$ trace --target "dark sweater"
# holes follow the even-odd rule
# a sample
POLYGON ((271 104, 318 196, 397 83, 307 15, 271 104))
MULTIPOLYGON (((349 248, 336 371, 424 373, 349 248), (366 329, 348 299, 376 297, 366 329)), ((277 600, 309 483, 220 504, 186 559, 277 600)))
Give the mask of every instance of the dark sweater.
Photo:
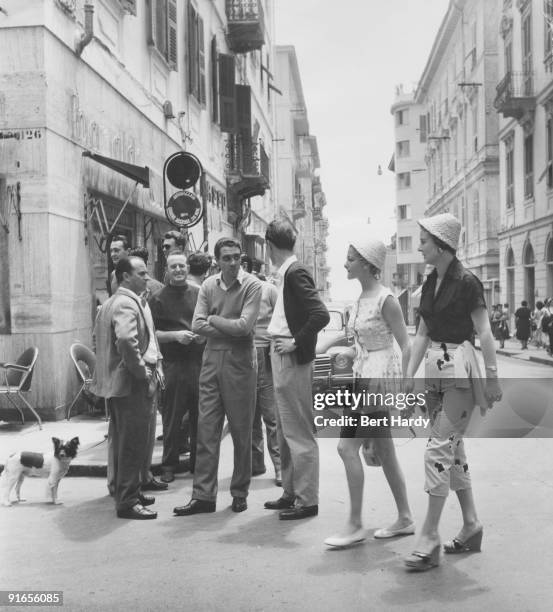
MULTIPOLYGON (((149 302, 156 329, 160 331, 175 331, 186 330, 191 331, 193 315, 199 292, 199 287, 188 283, 182 286, 167 285, 158 293, 153 296, 149 302)), ((188 345, 184 345, 178 342, 168 342, 159 344, 164 360, 173 362, 187 361, 201 356, 204 345, 193 342, 188 345)))

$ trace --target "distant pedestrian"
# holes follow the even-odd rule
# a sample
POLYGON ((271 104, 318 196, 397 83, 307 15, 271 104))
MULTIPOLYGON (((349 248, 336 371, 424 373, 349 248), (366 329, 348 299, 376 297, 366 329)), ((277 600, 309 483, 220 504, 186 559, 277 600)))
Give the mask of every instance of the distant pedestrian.
POLYGON ((532 333, 533 340, 538 348, 542 348, 545 344, 544 339, 544 335, 542 329, 542 320, 545 313, 544 304, 541 300, 537 300, 535 308, 532 314, 532 327, 533 335, 532 333))
POLYGON ((210 254, 203 252, 190 253, 187 260, 188 268, 188 273, 187 282, 195 284, 198 286, 202 285, 210 269, 212 262, 212 257, 210 254))
POLYGON ((527 301, 523 300, 520 307, 515 311, 515 317, 516 337, 521 343, 521 349, 527 349, 528 342, 531 332, 531 313, 527 301))

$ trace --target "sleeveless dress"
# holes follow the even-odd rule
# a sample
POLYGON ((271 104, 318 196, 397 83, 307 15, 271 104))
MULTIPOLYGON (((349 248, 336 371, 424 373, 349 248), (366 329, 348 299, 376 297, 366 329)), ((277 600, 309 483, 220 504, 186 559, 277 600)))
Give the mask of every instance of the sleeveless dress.
POLYGON ((359 298, 353 307, 350 319, 355 341, 356 355, 353 365, 353 372, 357 380, 362 383, 362 387, 372 392, 389 393, 401 393, 402 371, 400 357, 394 345, 394 339, 392 331, 382 315, 382 307, 387 297, 394 295, 389 288, 381 287, 379 293, 373 297, 359 298))

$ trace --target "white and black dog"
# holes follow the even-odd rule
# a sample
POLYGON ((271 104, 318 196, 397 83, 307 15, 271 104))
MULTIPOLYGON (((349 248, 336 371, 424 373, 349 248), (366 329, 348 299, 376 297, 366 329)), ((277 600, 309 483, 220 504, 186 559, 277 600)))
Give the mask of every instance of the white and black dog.
POLYGON ((45 454, 25 451, 13 453, 7 460, 0 478, 0 503, 5 506, 11 506, 10 497, 11 491, 15 488, 17 502, 21 501, 20 490, 25 476, 48 477, 47 484, 47 496, 49 501, 54 504, 61 503, 56 500, 59 482, 68 471, 72 459, 76 456, 80 438, 76 437, 66 443, 53 436, 54 454, 45 454))

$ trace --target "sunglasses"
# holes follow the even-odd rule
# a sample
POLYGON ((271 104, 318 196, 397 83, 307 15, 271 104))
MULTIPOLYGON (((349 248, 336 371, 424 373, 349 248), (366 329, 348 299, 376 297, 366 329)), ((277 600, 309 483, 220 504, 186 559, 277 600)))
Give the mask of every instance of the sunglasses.
POLYGON ((447 351, 447 347, 445 343, 440 343, 440 347, 444 354, 443 356, 443 360, 438 358, 437 362, 437 366, 440 371, 442 370, 442 367, 445 363, 450 361, 450 356, 447 351))

